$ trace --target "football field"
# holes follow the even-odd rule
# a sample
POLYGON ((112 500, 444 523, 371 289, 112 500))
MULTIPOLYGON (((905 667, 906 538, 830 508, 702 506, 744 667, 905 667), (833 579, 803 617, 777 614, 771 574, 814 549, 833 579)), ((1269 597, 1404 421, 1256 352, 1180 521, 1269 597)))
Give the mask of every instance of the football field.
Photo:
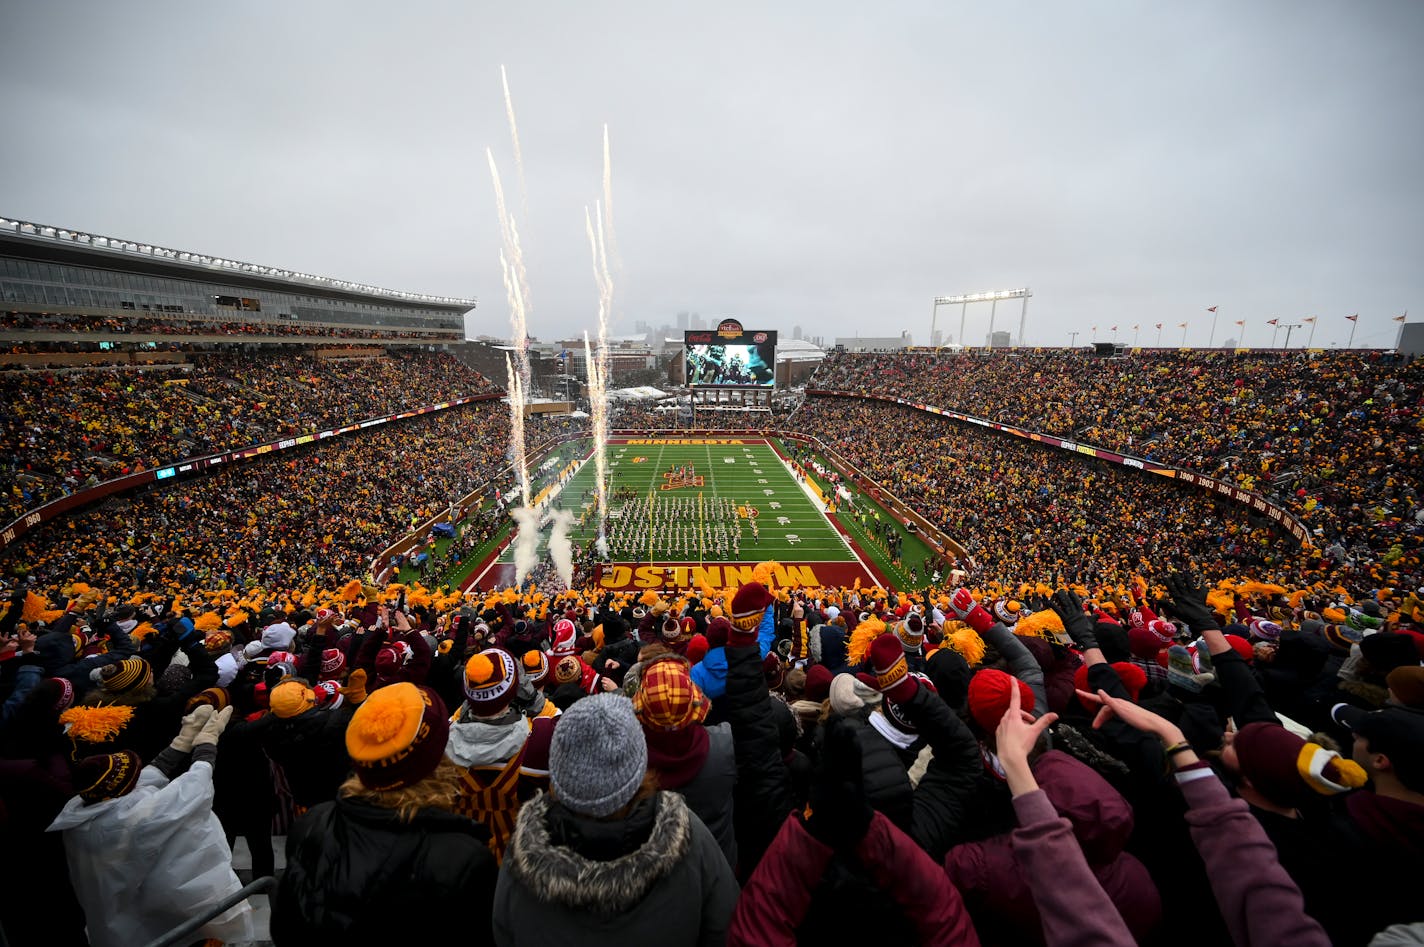
MULTIPOLYGON (((770 559, 780 563, 776 581, 784 585, 876 584, 877 578, 826 514, 815 489, 802 483, 770 443, 754 438, 632 438, 611 441, 607 448, 609 561, 602 566, 599 583, 607 589, 694 588, 704 585, 722 589, 747 580, 755 563, 770 559)), ((567 509, 579 517, 572 536, 581 547, 598 539, 595 506, 596 466, 591 456, 547 499, 548 509, 567 509)), ((513 557, 507 547, 490 567, 471 577, 485 587, 513 582, 513 557)))

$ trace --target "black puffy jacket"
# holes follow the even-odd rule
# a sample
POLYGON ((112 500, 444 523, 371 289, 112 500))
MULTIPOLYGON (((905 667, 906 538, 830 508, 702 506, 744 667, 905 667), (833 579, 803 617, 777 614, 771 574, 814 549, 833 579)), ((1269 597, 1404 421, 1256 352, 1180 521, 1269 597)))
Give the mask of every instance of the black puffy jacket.
POLYGON ((339 943, 345 946, 406 944, 416 931, 421 943, 493 944, 491 910, 498 869, 484 841, 488 831, 477 823, 444 809, 422 809, 408 822, 401 821, 396 811, 353 799, 340 799, 315 807, 295 823, 286 841, 287 866, 272 907, 271 934, 275 945, 301 945, 339 943))
POLYGON ((748 869, 756 865, 787 817, 796 807, 790 778, 781 747, 780 733, 772 713, 759 648, 753 645, 725 647, 728 664, 726 692, 722 701, 733 735, 737 774, 734 796, 735 825, 740 863, 748 869))
POLYGON ((334 799, 341 784, 350 772, 350 761, 345 744, 345 732, 355 708, 346 702, 334 710, 312 709, 293 717, 284 719, 268 713, 251 725, 256 739, 271 760, 282 768, 295 802, 304 807, 311 807, 334 799))

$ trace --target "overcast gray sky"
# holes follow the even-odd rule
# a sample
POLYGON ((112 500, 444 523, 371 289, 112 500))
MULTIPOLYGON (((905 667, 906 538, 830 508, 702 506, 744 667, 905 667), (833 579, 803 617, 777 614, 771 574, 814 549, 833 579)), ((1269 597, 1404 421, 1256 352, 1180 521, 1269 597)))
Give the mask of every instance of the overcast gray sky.
MULTIPOLYGON (((1424 319, 1424 110, 1424 2, 1389 2, 757 3, 92 2, 13 0, 0 4, 0 84, 7 145, 0 167, 0 214, 409 290, 480 297, 473 332, 509 332, 498 261, 499 233, 484 149, 492 146, 517 213, 519 202, 498 69, 507 65, 518 116, 528 189, 527 247, 535 334, 546 339, 590 327, 597 307, 582 210, 601 194, 601 125, 612 127, 618 327, 670 321, 680 309, 808 335, 928 335, 932 296, 1030 285, 1029 343, 1062 344, 1076 330, 1155 342, 1155 322, 1165 322, 1164 342, 1206 343, 1211 304, 1220 306, 1219 342, 1247 319, 1246 343, 1269 342, 1268 318, 1321 317, 1315 344, 1345 341, 1350 313, 1361 313, 1357 343, 1392 344, 1402 310, 1424 319)), ((986 307, 971 313, 970 336, 987 329, 986 307)), ((999 307, 1000 327, 1018 320, 1013 304, 999 307)))

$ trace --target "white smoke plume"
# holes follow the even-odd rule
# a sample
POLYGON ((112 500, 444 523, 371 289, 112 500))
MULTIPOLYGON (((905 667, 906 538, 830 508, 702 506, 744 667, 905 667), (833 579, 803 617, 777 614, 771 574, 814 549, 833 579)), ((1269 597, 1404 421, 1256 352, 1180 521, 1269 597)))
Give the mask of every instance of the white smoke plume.
POLYGON ((569 510, 557 509, 548 518, 552 525, 548 546, 550 557, 566 589, 573 587, 573 552, 569 534, 575 522, 575 515, 569 510))
POLYGON ((512 546, 516 569, 516 585, 522 587, 525 580, 538 563, 538 550, 541 520, 539 512, 533 508, 520 506, 512 509, 511 515, 518 527, 512 546))

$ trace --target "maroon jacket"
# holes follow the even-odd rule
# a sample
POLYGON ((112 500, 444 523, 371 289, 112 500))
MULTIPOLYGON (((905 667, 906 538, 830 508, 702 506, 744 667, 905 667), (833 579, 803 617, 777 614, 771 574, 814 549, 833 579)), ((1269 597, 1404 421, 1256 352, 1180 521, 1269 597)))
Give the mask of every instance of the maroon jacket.
MULTIPOLYGON (((796 933, 809 908, 815 888, 832 859, 834 851, 813 837, 795 815, 788 817, 742 891, 731 922, 728 943, 736 945, 796 945, 796 933)), ((881 813, 876 812, 855 854, 880 889, 893 898, 918 932, 917 942, 928 945, 979 945, 979 940, 957 890, 923 850, 881 813)))
MULTIPOLYGON (((1161 920, 1160 895, 1142 862, 1123 850, 1133 830, 1133 810, 1126 800, 1091 768, 1060 751, 1048 751, 1033 763, 1033 773, 1057 815, 1067 820, 1088 865, 1135 938, 1141 942, 1161 920)), ((1010 835, 1006 834, 955 847, 945 858, 945 869, 967 902, 974 919, 987 938, 1000 942, 1044 944, 1044 934, 1030 879, 1019 869, 1010 835)))

